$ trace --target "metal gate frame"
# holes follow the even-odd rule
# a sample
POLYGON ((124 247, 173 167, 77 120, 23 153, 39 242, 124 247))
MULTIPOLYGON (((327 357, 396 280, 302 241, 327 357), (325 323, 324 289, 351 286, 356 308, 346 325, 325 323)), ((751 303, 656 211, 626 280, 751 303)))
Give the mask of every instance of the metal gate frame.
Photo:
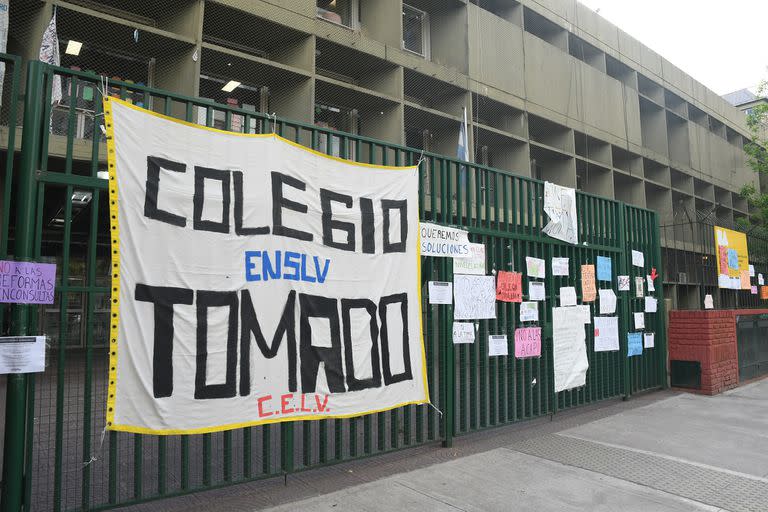
MULTIPOLYGON (((223 129, 271 131, 315 149, 332 150, 331 138, 338 141, 338 156, 371 163, 402 165, 420 163, 421 186, 419 204, 422 219, 465 228, 473 241, 485 242, 488 270, 521 270, 525 254, 550 259, 561 255, 571 258, 573 277, 549 277, 540 324, 543 328, 542 357, 537 360, 487 356, 487 334, 505 332, 512 340, 519 306, 497 302, 498 320, 480 321, 477 342, 472 346, 453 346, 451 339, 452 305, 424 306, 424 328, 430 393, 437 408, 412 406, 352 419, 286 423, 213 434, 165 437, 109 432, 103 436, 106 367, 102 359, 106 354, 95 332, 98 298, 109 293, 109 285, 100 284, 96 269, 100 260, 99 233, 110 224, 100 210, 108 201, 106 181, 99 178, 105 146, 100 129, 101 104, 97 100, 90 115, 88 140, 75 140, 75 128, 83 109, 69 96, 81 86, 103 89, 99 76, 36 62, 27 62, 23 133, 18 183, 15 187, 16 219, 13 257, 18 260, 38 260, 54 245, 61 245, 57 343, 49 351, 51 363, 43 375, 8 375, 2 510, 82 510, 103 509, 265 478, 436 441, 450 447, 455 436, 549 414, 559 410, 667 385, 665 313, 661 280, 655 285, 660 307, 645 329, 656 331, 656 348, 628 359, 626 333, 631 330, 630 311, 642 311, 642 299, 619 293, 616 313, 620 318, 620 352, 594 353, 592 328, 586 327, 590 365, 586 387, 557 393, 553 392, 551 310, 558 302, 558 285, 579 285, 578 264, 594 263, 596 255, 612 256, 615 275, 645 276, 653 266, 662 274, 658 221, 656 213, 578 191, 577 197, 581 246, 566 244, 543 235, 543 182, 495 169, 372 139, 300 123, 129 83, 109 82, 104 93, 139 102, 156 111, 195 123, 202 111, 209 127, 223 118, 223 129), (86 275, 82 284, 69 283, 73 229, 73 192, 83 190, 92 193, 83 237, 86 275), (67 348, 67 304, 76 294, 85 298, 85 346, 81 352, 67 348), (63 198, 61 229, 51 241, 52 230, 44 222, 44 210, 53 197, 63 198), (55 75, 62 76, 66 95, 56 114, 58 135, 54 130, 51 85, 55 75), (631 266, 631 248, 645 253, 646 268, 631 266), (84 167, 75 154, 90 145, 90 158, 84 167), (52 469, 40 463, 52 458, 52 469), (61 149, 55 159, 50 148, 61 149), (43 459, 41 445, 48 447, 43 459)), ((42 317, 33 306, 14 305, 12 335, 37 334, 42 317)), ((452 280, 452 265, 449 259, 423 258, 423 280, 452 280)), ((10 155, 6 167, 6 195, 10 194, 10 155)), ((8 247, 5 229, 2 248, 8 247)))

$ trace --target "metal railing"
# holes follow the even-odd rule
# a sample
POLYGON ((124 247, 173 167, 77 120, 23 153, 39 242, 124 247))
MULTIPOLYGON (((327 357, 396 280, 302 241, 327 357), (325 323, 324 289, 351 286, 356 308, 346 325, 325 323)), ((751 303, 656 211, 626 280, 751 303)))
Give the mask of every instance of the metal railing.
MULTIPOLYGON (((544 235, 543 183, 503 171, 397 145, 127 83, 104 83, 95 75, 29 61, 26 79, 23 136, 18 183, 13 186, 16 205, 15 258, 57 262, 56 303, 50 308, 17 306, 13 310, 29 321, 14 324, 13 334, 46 332, 51 342, 45 374, 9 376, 5 463, 19 473, 7 474, 3 496, 6 511, 24 503, 25 510, 102 509, 292 472, 437 441, 449 447, 454 436, 556 412, 566 408, 666 385, 666 349, 663 299, 656 315, 646 315, 647 329, 656 331, 656 346, 637 357, 627 358, 627 336, 632 311, 642 311, 642 300, 619 292, 616 315, 620 318, 620 352, 594 352, 593 328, 586 326, 590 368, 583 388, 555 393, 553 379, 551 307, 559 305, 559 286, 580 286, 579 264, 594 263, 597 255, 612 257, 614 274, 645 275, 662 266, 656 213, 580 192, 577 196, 580 245, 569 245, 544 235), (349 159, 379 164, 400 165, 420 163, 420 218, 467 229, 472 241, 486 244, 487 271, 524 269, 525 255, 545 258, 570 257, 572 277, 547 276, 546 299, 539 322, 543 329, 542 358, 488 357, 487 334, 505 334, 513 340, 520 305, 497 302, 497 319, 478 321, 477 343, 469 346, 452 345, 453 306, 423 304, 423 322, 430 394, 437 409, 415 405, 356 418, 268 425, 210 434, 178 436, 148 436, 104 431, 108 363, 103 313, 110 294, 107 182, 99 177, 106 160, 99 93, 112 94, 174 117, 234 131, 275 132, 308 147, 349 159), (64 95, 60 105, 51 106, 51 89, 55 75, 62 77, 64 95), (630 249, 645 252, 645 268, 631 266, 630 249), (81 92, 87 86, 98 91, 88 103, 81 92)), ((452 260, 422 258, 423 280, 452 280, 452 260)), ((659 279, 655 295, 664 296, 659 279)), ((597 286, 615 288, 615 280, 597 286)), ((592 315, 600 314, 593 302, 592 315)))

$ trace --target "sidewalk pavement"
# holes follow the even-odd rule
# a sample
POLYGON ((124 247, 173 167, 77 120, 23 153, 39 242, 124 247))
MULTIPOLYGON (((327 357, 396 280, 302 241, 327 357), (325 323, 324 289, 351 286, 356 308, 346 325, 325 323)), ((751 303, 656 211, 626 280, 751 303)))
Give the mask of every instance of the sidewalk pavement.
POLYGON ((768 379, 713 397, 665 391, 638 396, 626 402, 612 401, 558 414, 552 422, 545 418, 457 438, 454 448, 443 449, 427 446, 291 475, 286 484, 277 478, 135 507, 134 510, 183 510, 282 511, 305 510, 332 511, 497 511, 507 510, 566 511, 768 511, 768 379))

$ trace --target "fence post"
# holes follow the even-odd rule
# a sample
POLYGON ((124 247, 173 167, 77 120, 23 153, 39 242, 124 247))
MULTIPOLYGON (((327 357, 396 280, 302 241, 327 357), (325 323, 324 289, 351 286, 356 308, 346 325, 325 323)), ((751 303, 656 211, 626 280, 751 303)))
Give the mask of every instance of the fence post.
MULTIPOLYGON (((31 60, 28 64, 24 100, 24 108, 21 156, 16 198, 16 222, 14 256, 17 261, 29 261, 33 254, 34 224, 36 205, 35 173, 37 169, 37 158, 39 151, 42 114, 43 80, 43 63, 31 60)), ((3 458, 3 490, 0 508, 6 512, 16 512, 22 508, 24 484, 24 458, 26 447, 25 438, 26 398, 27 378, 25 374, 8 374, 7 379, 7 388, 4 449, 3 458)), ((15 335, 30 335, 29 317, 31 306, 15 303, 12 310, 11 333, 15 335)))
POLYGON ((664 389, 669 387, 668 383, 667 362, 668 357, 667 348, 667 317, 665 297, 663 287, 663 277, 664 273, 660 239, 659 216, 655 211, 653 214, 654 221, 653 242, 654 258, 658 267, 657 272, 659 280, 655 286, 658 298, 657 313, 658 320, 657 327, 659 331, 657 351, 660 355, 658 360, 660 374, 662 381, 660 386, 664 389))
MULTIPOLYGON (((441 346, 440 349, 445 350, 444 365, 441 369, 443 373, 440 380, 444 385, 445 404, 441 405, 443 409, 444 435, 442 446, 448 448, 452 447, 454 428, 454 408, 456 391, 455 386, 454 374, 455 370, 454 347, 452 337, 453 306, 449 305, 445 307, 447 311, 444 317, 444 327, 442 335, 439 337, 441 346)), ((452 270, 452 259, 442 258, 447 261, 442 262, 444 266, 445 271, 444 275, 446 279, 453 281, 452 270), (447 264, 451 261, 451 265, 447 264)))
MULTIPOLYGON (((627 400, 631 394, 630 375, 631 367, 628 355, 628 347, 627 334, 629 331, 630 312, 629 303, 630 301, 629 292, 626 293, 619 293, 619 299, 621 303, 621 307, 619 311, 620 325, 619 333, 620 339, 620 357, 624 357, 621 365, 623 369, 623 399, 627 400)), ((630 249, 628 246, 626 234, 626 204, 620 201, 618 211, 618 220, 617 224, 618 228, 619 246, 622 252, 619 258, 619 275, 629 275, 628 268, 628 258, 630 258, 630 249)))

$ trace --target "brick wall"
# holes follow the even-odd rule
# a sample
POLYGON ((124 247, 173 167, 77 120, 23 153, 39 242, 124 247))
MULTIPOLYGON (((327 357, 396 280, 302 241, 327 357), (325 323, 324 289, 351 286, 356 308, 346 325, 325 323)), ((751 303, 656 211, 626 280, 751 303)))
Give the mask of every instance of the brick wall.
POLYGON ((710 395, 721 393, 738 385, 738 355, 736 333, 736 316, 742 314, 757 314, 768 312, 768 310, 720 310, 684 311, 672 310, 669 317, 669 360, 696 361, 701 362, 701 392, 710 395))

